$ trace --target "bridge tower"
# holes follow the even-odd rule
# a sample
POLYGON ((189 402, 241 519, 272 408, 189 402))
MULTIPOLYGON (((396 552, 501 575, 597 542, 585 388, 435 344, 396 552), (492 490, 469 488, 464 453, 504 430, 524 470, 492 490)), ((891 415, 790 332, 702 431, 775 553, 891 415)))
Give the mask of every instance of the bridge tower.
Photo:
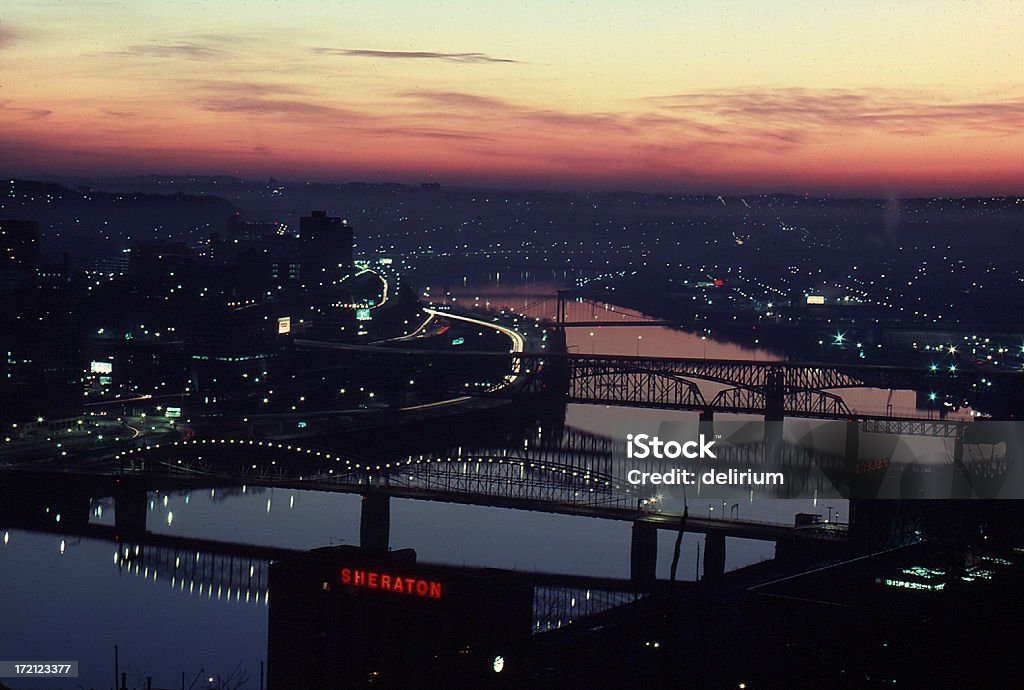
MULTIPOLYGON (((558 402, 560 408, 564 410, 564 401, 570 387, 571 369, 569 362, 565 358, 557 357, 547 361, 541 374, 542 392, 546 398, 558 402)), ((557 293, 556 314, 556 321, 553 327, 548 327, 546 347, 548 353, 559 355, 566 354, 568 349, 565 326, 566 320, 565 291, 559 289, 557 293)))
POLYGON ((567 321, 566 314, 566 301, 565 296, 567 291, 563 290, 557 290, 556 315, 556 322, 558 330, 564 330, 567 321))

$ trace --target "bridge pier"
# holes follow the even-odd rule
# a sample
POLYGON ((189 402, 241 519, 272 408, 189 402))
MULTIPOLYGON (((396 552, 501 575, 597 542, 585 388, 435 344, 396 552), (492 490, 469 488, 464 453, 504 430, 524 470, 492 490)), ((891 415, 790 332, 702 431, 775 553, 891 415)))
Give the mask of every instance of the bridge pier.
POLYGON ((859 444, 860 428, 858 420, 847 420, 846 424, 845 445, 845 460, 848 470, 852 469, 859 459, 859 444))
POLYGON ((722 532, 708 531, 705 536, 705 543, 703 577, 704 580, 713 581, 723 576, 725 572, 726 552, 725 536, 722 532))
POLYGON ((860 456, 860 436, 861 432, 860 423, 856 420, 847 420, 846 424, 843 463, 843 474, 847 489, 847 498, 852 499, 872 499, 877 496, 886 472, 872 470, 864 471, 860 456))
POLYGON ((142 535, 147 531, 147 524, 148 493, 145 487, 132 485, 122 478, 118 482, 114 495, 115 527, 120 537, 142 535))
POLYGON ((862 459, 860 455, 860 447, 861 423, 856 420, 848 419, 846 423, 842 478, 845 482, 847 491, 846 495, 850 500, 861 499, 874 499, 878 496, 887 473, 887 463, 891 461, 891 457, 881 458, 862 459))
POLYGON ((635 520, 632 527, 631 546, 631 558, 630 577, 633 582, 644 586, 653 585, 656 579, 658 530, 656 525, 635 520))
POLYGON ((785 385, 783 371, 770 371, 767 375, 767 381, 764 389, 765 403, 765 441, 772 450, 780 450, 783 438, 783 427, 785 416, 785 385))
POLYGON ((714 409, 709 407, 700 411, 699 420, 699 433, 710 439, 714 438, 714 409))
POLYGON ((850 493, 849 498, 861 497, 855 489, 855 483, 857 480, 857 466, 859 459, 859 442, 860 430, 859 423, 855 420, 847 420, 844 447, 844 467, 846 476, 846 480, 850 489, 850 493))
POLYGON ((964 441, 963 437, 964 431, 962 428, 958 432, 954 440, 953 469, 951 492, 951 498, 958 499, 967 499, 972 497, 973 491, 970 478, 967 472, 967 469, 963 462, 964 454, 964 441))
POLYGON ((385 550, 389 549, 390 519, 390 499, 386 494, 368 493, 362 495, 360 526, 360 547, 367 548, 385 550))

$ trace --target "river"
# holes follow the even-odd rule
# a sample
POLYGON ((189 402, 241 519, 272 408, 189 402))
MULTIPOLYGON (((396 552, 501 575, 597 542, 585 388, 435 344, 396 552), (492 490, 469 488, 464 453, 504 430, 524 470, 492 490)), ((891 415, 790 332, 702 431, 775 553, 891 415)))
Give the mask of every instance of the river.
MULTIPOLYGON (((180 581, 172 572, 136 571, 120 562, 115 544, 7 529, 0 547, 0 605, 7 623, 0 628, 0 657, 12 660, 80 660, 80 678, 66 681, 17 681, 15 688, 110 688, 114 681, 114 646, 118 647, 120 669, 128 674, 129 687, 145 687, 145 676, 153 676, 155 687, 180 687, 184 671, 185 687, 199 688, 245 674, 248 688, 258 687, 259 663, 267 657, 267 593, 257 588, 207 589, 180 581)), ((624 522, 408 500, 391 501, 391 548, 414 547, 421 561, 616 577, 629 576, 630 525, 624 522)), ((147 525, 155 533, 301 549, 359 542, 359 496, 304 491, 239 489, 151 495, 147 525)), ((569 349, 585 353, 624 354, 767 360, 778 358, 773 352, 657 326, 570 328, 569 349)), ((690 500, 691 514, 718 516, 724 509, 743 518, 790 523, 797 512, 831 513, 833 519, 845 520, 846 501, 763 500, 727 507, 719 501, 690 500)), ((657 429, 662 422, 692 418, 693 413, 572 405, 567 410, 567 425, 601 435, 623 421, 637 428, 657 429)), ((549 285, 483 290, 468 284, 451 295, 463 303, 481 301, 515 306, 543 293, 549 285)), ((729 538, 726 566, 731 569, 772 557, 772 544, 729 538)), ((610 304, 572 304, 570 320, 588 315, 598 320, 633 319, 638 315, 610 304)), ((681 578, 695 578, 702 537, 687 534, 682 544, 681 578)), ((659 537, 659 577, 667 577, 674 535, 665 531, 659 537)), ((893 404, 887 391, 862 393, 856 407, 893 404)), ((112 525, 112 506, 97 502, 90 521, 112 525)))

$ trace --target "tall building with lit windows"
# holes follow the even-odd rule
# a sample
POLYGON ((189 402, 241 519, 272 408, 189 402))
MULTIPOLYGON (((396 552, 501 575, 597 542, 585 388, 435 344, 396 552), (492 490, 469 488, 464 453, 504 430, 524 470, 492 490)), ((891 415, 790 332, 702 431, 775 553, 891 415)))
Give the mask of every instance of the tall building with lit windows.
POLYGON ((66 292, 63 288, 63 272, 47 268, 40 272, 40 228, 36 221, 0 219, 0 321, 5 325, 0 331, 0 424, 64 417, 79 412, 82 400, 79 344, 71 326, 66 292))

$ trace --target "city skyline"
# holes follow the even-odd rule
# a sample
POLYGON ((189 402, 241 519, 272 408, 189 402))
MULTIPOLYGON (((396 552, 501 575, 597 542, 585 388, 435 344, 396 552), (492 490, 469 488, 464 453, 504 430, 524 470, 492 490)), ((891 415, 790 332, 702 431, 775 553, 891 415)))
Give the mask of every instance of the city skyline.
POLYGON ((1020 193, 1024 179, 1024 92, 1018 83, 1024 56, 1016 41, 1024 24, 1024 5, 1006 0, 974 4, 857 2, 839 8, 812 2, 787 2, 766 8, 743 2, 653 3, 640 8, 611 3, 524 8, 488 3, 356 3, 335 7, 306 2, 249 5, 232 1, 186 7, 144 2, 121 7, 83 1, 69 4, 14 0, 0 19, 0 54, 6 66, 0 96, 0 175, 226 174, 340 181, 347 179, 497 186, 711 192, 798 192, 844 195, 979 195, 1020 193))

